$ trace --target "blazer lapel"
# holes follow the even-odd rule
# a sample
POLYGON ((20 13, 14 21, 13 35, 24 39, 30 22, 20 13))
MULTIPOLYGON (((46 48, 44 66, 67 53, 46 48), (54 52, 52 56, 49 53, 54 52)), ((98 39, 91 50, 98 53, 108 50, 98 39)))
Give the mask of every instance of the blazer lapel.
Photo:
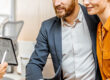
POLYGON ((56 52, 57 58, 58 56, 59 64, 61 64, 62 58, 62 40, 61 27, 61 21, 58 17, 58 19, 55 23, 54 25, 55 29, 54 33, 55 47, 56 51, 55 49, 56 52))

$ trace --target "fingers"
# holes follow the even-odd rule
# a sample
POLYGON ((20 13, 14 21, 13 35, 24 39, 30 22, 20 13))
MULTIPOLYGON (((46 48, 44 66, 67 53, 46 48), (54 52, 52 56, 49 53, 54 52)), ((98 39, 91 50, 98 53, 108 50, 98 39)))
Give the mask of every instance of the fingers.
POLYGON ((0 64, 0 80, 6 72, 7 66, 8 68, 8 63, 4 62, 3 64, 0 64))
POLYGON ((8 63, 4 62, 3 64, 0 64, 0 72, 6 68, 8 67, 8 63))
POLYGON ((3 65, 4 68, 7 68, 8 67, 8 63, 6 62, 4 62, 3 65))
POLYGON ((6 69, 5 69, 1 72, 0 73, 0 79, 3 78, 4 74, 6 73, 6 69))
POLYGON ((3 77, 3 75, 0 75, 0 79, 4 78, 3 77))

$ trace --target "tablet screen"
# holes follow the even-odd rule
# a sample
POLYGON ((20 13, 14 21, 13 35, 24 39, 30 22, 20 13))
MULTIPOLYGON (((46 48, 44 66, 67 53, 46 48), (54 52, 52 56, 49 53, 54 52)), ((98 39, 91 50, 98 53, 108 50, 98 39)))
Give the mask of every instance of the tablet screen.
POLYGON ((10 65, 17 65, 18 64, 15 52, 12 41, 10 38, 1 38, 0 36, 0 63, 2 60, 5 52, 7 52, 6 56, 4 61, 8 63, 10 65))

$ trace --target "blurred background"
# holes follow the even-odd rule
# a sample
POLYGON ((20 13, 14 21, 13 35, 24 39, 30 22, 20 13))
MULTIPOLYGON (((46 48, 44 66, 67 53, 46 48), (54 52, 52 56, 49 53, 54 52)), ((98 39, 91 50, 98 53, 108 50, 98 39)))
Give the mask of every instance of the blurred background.
MULTIPOLYGON (((53 16, 55 16, 54 9, 53 10, 52 0, 0 0, 0 37, 1 37, 5 36, 3 35, 10 36, 6 34, 9 34, 15 36, 15 39, 11 36, 13 40, 13 42, 15 49, 17 57, 18 62, 18 66, 9 66, 7 70, 7 72, 3 79, 4 80, 25 80, 25 67, 28 62, 31 55, 34 49, 34 46, 36 42, 36 38, 38 34, 42 21, 43 21, 53 16), (4 28, 8 22, 12 22, 11 25, 12 26, 14 24, 15 27, 7 27, 9 28, 4 29, 4 28), (17 33, 17 35, 14 34, 17 33), (22 24, 21 26, 20 23, 22 24), (20 20, 21 22, 19 22, 20 20), (17 24, 18 22, 19 24, 17 24)), ((54 74, 53 67, 51 59, 51 56, 49 56, 47 62, 47 63, 43 71, 43 76, 46 77, 52 77, 54 74)), ((82 3, 82 0, 79 0, 80 3, 82 3)))

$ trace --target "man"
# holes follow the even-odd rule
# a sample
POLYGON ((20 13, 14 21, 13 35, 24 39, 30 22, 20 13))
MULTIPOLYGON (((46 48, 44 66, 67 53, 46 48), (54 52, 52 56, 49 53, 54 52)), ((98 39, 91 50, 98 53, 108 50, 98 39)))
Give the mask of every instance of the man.
POLYGON ((4 77, 3 76, 5 73, 8 66, 9 65, 5 62, 2 64, 0 64, 0 79, 4 77))
POLYGON ((43 68, 46 63, 47 58, 49 53, 51 54, 52 59, 55 72, 55 75, 53 79, 49 79, 52 80, 101 80, 99 71, 97 63, 96 50, 96 27, 98 22, 96 16, 90 16, 88 15, 86 10, 83 6, 78 4, 78 0, 53 0, 53 4, 55 9, 56 15, 57 17, 52 18, 43 22, 42 25, 42 26, 37 39, 37 43, 35 47, 35 51, 34 51, 28 64, 26 70, 26 80, 38 80, 43 79, 42 72, 43 68))

